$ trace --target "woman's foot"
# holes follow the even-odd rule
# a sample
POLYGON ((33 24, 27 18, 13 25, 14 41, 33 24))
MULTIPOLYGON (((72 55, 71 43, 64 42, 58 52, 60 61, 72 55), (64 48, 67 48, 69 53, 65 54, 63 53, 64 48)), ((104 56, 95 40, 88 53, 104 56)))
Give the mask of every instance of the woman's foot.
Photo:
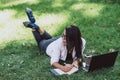
POLYGON ((35 19, 33 15, 32 10, 30 8, 26 8, 26 13, 31 23, 35 23, 35 19))
POLYGON ((38 30, 39 30, 39 26, 33 23, 29 22, 25 21, 27 22, 23 22, 24 26, 28 28, 32 28, 38 30))

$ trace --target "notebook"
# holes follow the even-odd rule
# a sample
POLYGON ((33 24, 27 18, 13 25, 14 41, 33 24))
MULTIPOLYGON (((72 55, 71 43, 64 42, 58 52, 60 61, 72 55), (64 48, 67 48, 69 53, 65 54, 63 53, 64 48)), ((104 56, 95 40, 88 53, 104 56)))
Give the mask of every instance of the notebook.
POLYGON ((57 68, 55 69, 50 69, 50 71, 53 75, 57 76, 64 75, 65 74, 70 75, 78 71, 79 70, 78 67, 73 67, 70 71, 66 72, 63 71, 57 68))
MULTIPOLYGON (((118 51, 110 52, 105 54, 102 54, 102 55, 97 55, 97 56, 90 56, 88 58, 89 58, 88 61, 86 61, 83 63, 83 67, 81 68, 86 71, 86 72, 93 71, 98 69, 101 69, 101 68, 107 68, 107 67, 110 67, 114 65, 117 56, 118 54, 118 51)), ((86 60, 87 60, 87 59, 86 60)))

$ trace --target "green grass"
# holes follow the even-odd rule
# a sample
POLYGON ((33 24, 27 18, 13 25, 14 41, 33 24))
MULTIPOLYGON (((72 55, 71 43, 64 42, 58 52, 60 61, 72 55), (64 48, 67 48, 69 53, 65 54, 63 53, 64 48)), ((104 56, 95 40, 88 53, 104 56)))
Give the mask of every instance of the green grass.
POLYGON ((49 62, 50 58, 40 51, 39 50, 33 37, 30 29, 25 29, 22 23, 22 22, 28 20, 26 15, 25 13, 25 9, 26 7, 30 7, 32 9, 35 16, 37 20, 37 24, 38 24, 43 28, 49 32, 52 36, 56 36, 62 34, 64 27, 74 24, 78 25, 82 33, 82 35, 86 40, 87 41, 86 46, 84 53, 85 54, 90 54, 97 55, 105 53, 114 50, 120 50, 120 8, 119 1, 115 2, 109 2, 113 0, 108 0, 108 2, 105 2, 105 0, 98 1, 96 0, 18 0, 0 0, 0 80, 54 80, 120 80, 120 55, 117 57, 115 65, 111 68, 98 70, 93 72, 87 73, 82 70, 81 70, 77 73, 70 75, 72 76, 65 75, 58 77, 54 77, 48 70, 52 68, 49 62))

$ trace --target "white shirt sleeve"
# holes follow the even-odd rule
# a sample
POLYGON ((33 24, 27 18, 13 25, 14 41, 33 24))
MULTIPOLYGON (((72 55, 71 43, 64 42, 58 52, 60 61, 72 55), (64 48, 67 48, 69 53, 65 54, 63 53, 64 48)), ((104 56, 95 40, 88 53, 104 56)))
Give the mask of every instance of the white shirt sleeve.
POLYGON ((83 54, 85 47, 86 42, 84 38, 80 38, 82 39, 82 54, 83 54))
POLYGON ((60 52, 58 48, 57 50, 57 46, 55 49, 55 46, 53 50, 52 48, 51 58, 51 62, 50 60, 51 65, 56 62, 59 62, 60 56, 60 52))
POLYGON ((49 55, 51 57, 50 62, 51 65, 56 62, 59 62, 61 52, 60 54, 60 46, 61 42, 60 44, 61 40, 59 39, 57 39, 57 40, 53 42, 48 46, 46 51, 47 55, 49 55))

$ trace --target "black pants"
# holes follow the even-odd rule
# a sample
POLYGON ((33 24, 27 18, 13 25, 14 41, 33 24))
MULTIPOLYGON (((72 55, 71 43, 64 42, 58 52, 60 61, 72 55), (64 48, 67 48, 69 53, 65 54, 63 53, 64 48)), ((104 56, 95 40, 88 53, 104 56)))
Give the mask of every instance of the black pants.
POLYGON ((45 31, 44 32, 41 36, 40 33, 37 31, 32 31, 34 37, 38 45, 38 46, 40 49, 41 50, 44 52, 46 52, 46 49, 49 44, 59 38, 59 36, 57 37, 52 38, 52 36, 48 33, 45 31))

